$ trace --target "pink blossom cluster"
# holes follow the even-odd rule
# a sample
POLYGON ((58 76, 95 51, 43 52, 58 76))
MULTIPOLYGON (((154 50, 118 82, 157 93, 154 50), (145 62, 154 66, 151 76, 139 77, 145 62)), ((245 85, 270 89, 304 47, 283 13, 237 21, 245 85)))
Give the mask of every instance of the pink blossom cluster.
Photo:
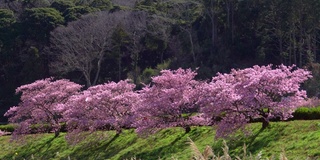
POLYGON ((140 92, 140 102, 134 109, 135 114, 136 118, 134 125, 138 133, 145 133, 154 132, 160 129, 171 127, 182 127, 188 130, 190 126, 197 125, 207 125, 209 121, 200 116, 199 107, 195 103, 198 97, 194 97, 193 93, 195 89, 201 82, 194 80, 196 73, 190 69, 179 69, 174 71, 169 70, 165 70, 161 71, 161 75, 152 78, 152 84, 143 88, 140 92))
POLYGON ((21 101, 18 106, 11 107, 4 115, 10 117, 8 122, 18 123, 19 127, 15 129, 14 134, 26 134, 32 132, 46 132, 48 128, 52 128, 55 133, 58 134, 61 128, 62 110, 64 110, 63 105, 67 102, 69 97, 79 92, 82 86, 69 81, 64 79, 54 81, 52 77, 47 79, 41 80, 36 81, 33 83, 21 86, 16 89, 16 93, 19 94, 21 93, 21 101))
POLYGON ((82 92, 76 95, 70 97, 69 101, 66 104, 67 108, 63 114, 64 119, 67 123, 68 131, 79 131, 88 130, 93 131, 101 129, 115 129, 119 134, 122 128, 126 128, 131 127, 131 123, 133 122, 133 118, 132 107, 136 105, 139 99, 138 93, 134 92, 135 85, 129 82, 129 80, 125 80, 117 83, 111 82, 100 85, 93 86, 82 92))
POLYGON ((120 133, 123 128, 135 127, 138 134, 146 134, 153 133, 161 129, 171 127, 182 127, 189 131, 191 126, 208 125, 218 125, 217 137, 224 137, 245 126, 245 124, 253 120, 260 119, 265 127, 269 124, 270 119, 278 118, 284 120, 291 117, 292 112, 307 99, 306 92, 300 89, 300 85, 312 76, 309 71, 291 66, 281 65, 276 67, 269 66, 255 66, 251 68, 233 70, 228 74, 218 74, 209 82, 195 80, 196 72, 189 69, 163 70, 159 75, 152 78, 152 82, 141 90, 135 91, 135 85, 128 80, 117 82, 111 82, 94 86, 80 92, 81 86, 67 80, 61 80, 45 79, 17 88, 17 93, 21 93, 21 103, 9 109, 5 115, 10 117, 10 122, 18 123, 19 127, 14 132, 18 134, 31 133, 31 125, 37 125, 37 132, 43 132, 46 127, 40 127, 47 125, 56 132, 60 130, 62 122, 66 124, 69 133, 77 133, 83 131, 91 131, 113 129, 120 133))
POLYGON ((217 122, 218 126, 217 137, 223 137, 242 127, 251 120, 260 119, 263 123, 263 127, 265 127, 269 124, 269 120, 276 118, 283 120, 290 118, 294 110, 302 104, 304 103, 307 98, 306 92, 304 90, 300 90, 300 84, 307 80, 311 76, 310 72, 302 69, 295 68, 295 66, 288 67, 283 65, 278 66, 277 68, 273 69, 271 65, 266 66, 257 66, 240 70, 233 70, 228 74, 219 74, 209 83, 203 84, 202 88, 198 88, 198 96, 202 98, 196 103, 200 105, 201 111, 203 113, 210 118, 218 117, 223 119, 217 122))

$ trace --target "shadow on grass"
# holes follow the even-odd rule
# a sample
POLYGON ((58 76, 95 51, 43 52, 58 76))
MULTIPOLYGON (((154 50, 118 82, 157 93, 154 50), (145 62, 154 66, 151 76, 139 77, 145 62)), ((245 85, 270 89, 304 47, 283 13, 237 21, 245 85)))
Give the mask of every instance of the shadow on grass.
MULTIPOLYGON (((124 159, 132 157, 136 157, 138 159, 142 158, 140 159, 156 160, 160 158, 163 159, 170 158, 172 158, 167 156, 181 152, 190 146, 186 144, 189 133, 183 132, 183 133, 178 135, 170 141, 167 145, 163 145, 158 147, 156 147, 151 150, 146 151, 138 153, 132 154, 127 154, 121 157, 120 159, 124 159)), ((161 143, 161 139, 154 143, 161 143)), ((163 132, 169 132, 171 131, 167 130, 163 132)), ((166 133, 161 133, 164 134, 166 133)), ((168 140, 163 140, 166 141, 168 140)))
POLYGON ((101 156, 100 154, 105 152, 105 149, 119 137, 119 135, 117 134, 113 135, 113 136, 106 140, 100 140, 102 141, 94 140, 94 139, 89 141, 89 143, 84 144, 80 144, 78 145, 70 156, 71 157, 78 160, 84 160, 92 158, 97 159, 101 156), (106 143, 101 143, 104 142, 106 143))
POLYGON ((273 142, 277 141, 285 134, 285 130, 286 126, 282 125, 273 124, 267 127, 267 128, 254 131, 252 135, 248 136, 241 135, 237 135, 230 140, 226 140, 229 147, 231 156, 232 155, 238 155, 243 153, 243 149, 244 143, 247 147, 247 151, 248 153, 257 154, 262 150, 268 146, 273 142))
POLYGON ((284 134, 286 126, 282 125, 278 125, 272 124, 275 126, 270 126, 267 128, 263 130, 259 130, 253 137, 252 136, 248 144, 248 150, 251 151, 259 151, 266 147, 267 146, 272 142, 278 141, 284 134))
POLYGON ((132 135, 132 131, 128 131, 130 132, 126 133, 107 135, 110 137, 104 138, 94 137, 90 137, 90 140, 85 140, 89 143, 83 144, 81 144, 75 147, 72 154, 70 156, 71 158, 79 160, 96 159, 94 160, 104 159, 108 159, 118 154, 121 150, 125 149, 129 145, 133 143, 137 140, 137 137, 133 136, 132 135), (121 141, 125 139, 127 141, 122 143, 117 142, 117 141, 121 141), (119 145, 114 145, 112 144, 121 144, 119 145))
MULTIPOLYGON (((26 142, 14 142, 12 143, 17 143, 22 146, 18 149, 14 151, 13 150, 11 155, 8 155, 3 158, 5 159, 13 159, 17 160, 22 159, 31 159, 35 157, 36 159, 40 158, 43 159, 47 159, 55 156, 54 154, 60 150, 60 148, 58 147, 52 147, 53 141, 55 141, 58 137, 57 138, 53 137, 49 137, 45 139, 39 138, 39 136, 37 135, 33 135, 26 138, 26 139, 30 139, 26 142), (39 155, 39 153, 41 153, 41 157, 34 155, 39 155)), ((64 138, 62 137, 61 137, 59 138, 64 138)), ((23 141, 25 140, 25 139, 23 139, 23 141)))

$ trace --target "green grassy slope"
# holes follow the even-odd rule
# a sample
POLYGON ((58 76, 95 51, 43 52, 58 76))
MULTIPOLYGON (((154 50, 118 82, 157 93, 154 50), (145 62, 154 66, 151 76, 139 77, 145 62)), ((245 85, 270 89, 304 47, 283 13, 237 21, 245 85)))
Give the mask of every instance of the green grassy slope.
MULTIPOLYGON (((78 159, 129 159, 133 157, 140 159, 150 160, 157 159, 171 159, 173 158, 185 160, 190 159, 191 155, 191 151, 190 147, 187 143, 189 137, 193 140, 200 150, 204 149, 206 145, 211 146, 216 154, 223 154, 221 149, 222 145, 222 140, 214 140, 214 130, 210 127, 194 127, 187 135, 182 128, 175 128, 164 130, 154 135, 144 138, 138 137, 133 130, 126 130, 117 137, 114 132, 101 132, 87 136, 87 139, 76 145, 68 145, 64 139, 65 133, 54 139, 52 134, 32 135, 27 137, 24 144, 11 143, 9 136, 0 137, 0 159, 44 159, 48 160, 52 159, 78 159)), ((251 136, 243 137, 240 133, 226 141, 229 146, 231 155, 237 155, 242 154, 242 147, 245 142, 250 153, 257 154, 261 151, 263 157, 271 157, 273 154, 277 159, 282 150, 285 150, 286 156, 290 159, 304 159, 308 158, 315 159, 320 159, 320 120, 314 120, 312 121, 295 121, 271 123, 270 127, 261 132, 259 130, 262 124, 252 124, 248 127, 252 129, 251 136)))

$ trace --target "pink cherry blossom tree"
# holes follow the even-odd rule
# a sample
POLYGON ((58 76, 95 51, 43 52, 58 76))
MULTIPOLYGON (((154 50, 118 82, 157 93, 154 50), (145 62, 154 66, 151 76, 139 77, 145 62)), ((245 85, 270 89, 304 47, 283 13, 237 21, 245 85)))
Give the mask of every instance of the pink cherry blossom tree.
POLYGON ((11 107, 4 115, 9 117, 9 122, 18 124, 18 128, 16 128, 13 134, 17 135, 21 135, 26 134, 31 132, 45 132, 48 128, 55 132, 55 137, 58 137, 61 127, 62 113, 64 109, 64 104, 70 96, 75 94, 81 90, 82 86, 65 79, 58 80, 54 81, 52 77, 47 79, 41 80, 36 81, 33 83, 21 86, 16 89, 17 94, 21 93, 21 101, 18 106, 11 107))
POLYGON ((198 92, 194 92, 200 97, 198 103, 201 107, 201 112, 206 116, 214 120, 218 126, 217 137, 224 137, 245 125, 245 124, 254 119, 261 119, 262 123, 262 129, 266 128, 269 124, 270 119, 278 118, 284 120, 290 118, 293 112, 307 97, 306 92, 300 89, 300 85, 309 78, 311 77, 310 72, 306 70, 297 68, 294 66, 286 67, 288 66, 281 65, 273 69, 272 65, 266 66, 255 66, 251 68, 237 70, 233 69, 230 74, 219 74, 209 83, 197 88, 198 92))
POLYGON ((67 128, 70 133, 74 132, 75 133, 88 130, 90 131, 94 131, 102 129, 115 129, 119 135, 121 132, 122 128, 126 128, 131 127, 133 113, 132 112, 132 108, 137 102, 139 98, 138 93, 134 92, 135 85, 129 82, 129 80, 125 80, 117 83, 111 82, 100 85, 93 86, 84 91, 80 94, 72 96, 66 105, 68 109, 64 113, 64 117, 67 123, 67 128))
POLYGON ((161 75, 153 77, 151 85, 145 87, 140 91, 140 95, 141 99, 139 104, 134 109, 136 117, 135 124, 136 130, 139 134, 148 133, 153 133, 161 129, 171 127, 184 127, 187 133, 190 129, 190 126, 195 125, 206 124, 209 122, 204 119, 197 113, 199 108, 195 104, 195 98, 193 92, 195 87, 201 83, 193 79, 197 73, 189 69, 179 69, 174 71, 170 70, 162 70, 161 75))

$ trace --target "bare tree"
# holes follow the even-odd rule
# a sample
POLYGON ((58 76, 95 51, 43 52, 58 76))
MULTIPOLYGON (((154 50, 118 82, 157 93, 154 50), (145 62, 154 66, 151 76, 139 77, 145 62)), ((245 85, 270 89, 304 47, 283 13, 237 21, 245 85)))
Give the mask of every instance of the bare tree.
MULTIPOLYGON (((117 44, 114 43, 112 37, 117 27, 121 27, 128 35, 132 43, 126 47, 131 56, 134 73, 133 80, 137 81, 137 65, 140 51, 144 49, 140 42, 141 38, 145 35, 147 27, 147 15, 145 12, 137 11, 119 11, 114 13, 104 12, 100 12, 82 17, 80 20, 70 23, 66 26, 59 27, 52 32, 50 41, 51 45, 47 50, 47 51, 53 58, 51 65, 51 72, 56 73, 69 73, 75 71, 80 71, 85 79, 88 87, 96 85, 99 78, 102 63, 108 52, 113 52, 117 44)), ((121 63, 122 53, 117 53, 119 58, 118 60, 119 66, 119 74, 121 71, 121 63)))
POLYGON ((101 64, 104 58, 106 53, 112 49, 111 37, 116 25, 126 16, 123 12, 107 13, 109 12, 99 12, 93 14, 87 15, 81 18, 80 20, 69 23, 68 26, 62 26, 57 28, 51 33, 51 37, 50 41, 51 45, 47 50, 48 54, 52 56, 53 60, 51 64, 51 72, 56 73, 67 73, 75 71, 80 71, 85 78, 88 87, 96 84, 98 80, 101 68, 101 64))

